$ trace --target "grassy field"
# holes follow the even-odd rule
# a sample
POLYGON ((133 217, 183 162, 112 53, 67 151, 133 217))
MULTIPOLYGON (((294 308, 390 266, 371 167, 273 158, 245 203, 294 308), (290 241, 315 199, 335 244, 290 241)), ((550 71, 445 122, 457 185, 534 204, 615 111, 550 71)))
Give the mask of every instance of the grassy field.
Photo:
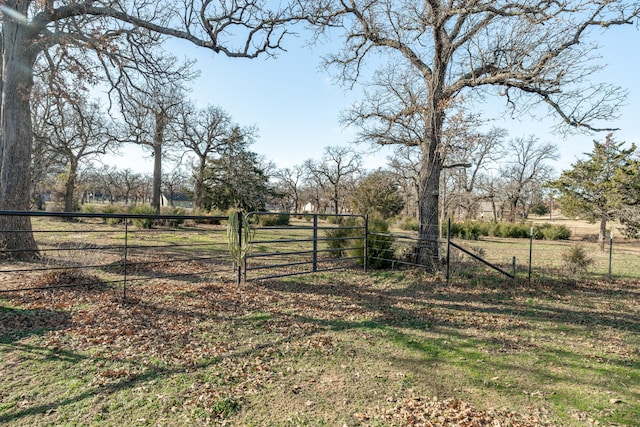
POLYGON ((0 425, 131 425, 378 426, 429 425, 472 425, 469 420, 501 420, 501 425, 528 426, 638 425, 640 410, 640 283, 634 282, 535 283, 524 286, 487 276, 471 285, 460 280, 447 287, 439 278, 409 272, 340 272, 236 286, 229 277, 211 277, 200 282, 158 281, 134 287, 126 304, 109 286, 0 295, 0 425))
MULTIPOLYGON (((132 271, 126 301, 117 283, 107 283, 121 274, 115 262, 113 270, 95 269, 36 271, 10 275, 12 283, 47 284, 99 282, 91 286, 0 294, 0 425, 75 425, 392 426, 603 426, 640 426, 640 287, 637 243, 621 242, 629 275, 616 273, 611 281, 600 270, 562 280, 550 266, 551 275, 534 271, 532 283, 521 278, 516 283, 459 259, 448 286, 442 276, 404 270, 371 272, 351 271, 324 273, 237 285, 229 265, 196 260, 177 262, 192 245, 204 252, 212 249, 222 257, 224 231, 217 226, 207 230, 142 230, 128 243, 146 247, 137 257, 154 264, 142 264, 132 271), (198 273, 187 278, 160 277, 188 270, 198 273)), ((60 234, 44 234, 41 245, 66 262, 91 257, 89 249, 123 242, 122 231, 103 224, 90 224, 91 233, 82 224, 54 223, 60 234)), ((462 243, 480 252, 508 260, 516 253, 528 257, 528 242, 488 240, 462 243)), ((589 224, 568 242, 535 242, 538 251, 556 262, 570 244, 592 245, 589 224)), ((258 238, 277 239, 276 231, 266 231, 258 238)), ((14 286, 3 277, 0 287, 14 286)), ((14 265, 3 260, 0 270, 14 265)))

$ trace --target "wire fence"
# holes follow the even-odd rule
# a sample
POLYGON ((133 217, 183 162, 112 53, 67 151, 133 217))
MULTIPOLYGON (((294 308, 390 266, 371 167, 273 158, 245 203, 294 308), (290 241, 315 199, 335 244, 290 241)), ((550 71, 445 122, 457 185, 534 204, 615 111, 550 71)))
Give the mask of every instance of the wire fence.
POLYGON ((31 218, 32 231, 16 230, 2 230, 2 232, 20 235, 32 233, 38 248, 26 247, 1 248, 0 253, 0 292, 80 286, 110 286, 121 287, 125 299, 129 287, 139 282, 159 281, 168 279, 201 280, 215 273, 227 274, 232 272, 226 242, 226 217, 204 216, 192 216, 68 213, 36 212, 10 212, 2 211, 0 216, 27 216, 31 218))
POLYGON ((128 290, 138 283, 160 283, 175 280, 195 281, 217 279, 251 281, 356 267, 365 271, 372 268, 400 269, 422 267, 440 269, 449 278, 469 279, 480 269, 486 269, 508 278, 520 280, 543 277, 595 277, 612 279, 640 277, 640 246, 637 242, 611 239, 603 251, 596 242, 575 240, 555 241, 482 237, 478 240, 444 239, 431 242, 418 238, 417 233, 381 233, 370 231, 367 216, 348 215, 250 213, 245 217, 251 243, 239 266, 229 252, 228 217, 219 216, 105 214, 0 211, 0 217, 21 216, 31 218, 32 231, 3 229, 0 233, 19 235, 32 232, 38 248, 22 247, 0 248, 0 292, 58 288, 74 286, 110 286, 120 288, 126 300, 128 290), (438 247, 431 259, 424 257, 426 248, 432 249, 438 247), (269 223, 268 218, 287 218, 283 223, 269 223))

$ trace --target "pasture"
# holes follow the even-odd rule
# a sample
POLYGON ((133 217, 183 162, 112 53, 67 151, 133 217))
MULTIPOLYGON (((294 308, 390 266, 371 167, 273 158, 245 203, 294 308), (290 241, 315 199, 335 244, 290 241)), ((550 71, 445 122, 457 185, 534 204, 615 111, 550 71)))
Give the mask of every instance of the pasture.
MULTIPOLYGON (((90 269, 35 272, 22 278, 43 285, 94 278, 95 284, 70 288, 0 293, 0 425, 103 425, 376 426, 483 425, 540 426, 638 425, 640 410, 640 280, 632 277, 609 281, 597 274, 569 280, 547 277, 514 282, 482 269, 454 276, 448 286, 441 276, 409 270, 328 272, 236 285, 232 272, 213 268, 203 261, 189 260, 189 268, 204 272, 189 279, 149 276, 132 284, 124 301, 119 287, 99 282, 112 273, 90 269)), ((154 272, 179 268, 169 259, 154 264, 154 272)), ((2 269, 10 268, 10 261, 3 261, 2 269)))

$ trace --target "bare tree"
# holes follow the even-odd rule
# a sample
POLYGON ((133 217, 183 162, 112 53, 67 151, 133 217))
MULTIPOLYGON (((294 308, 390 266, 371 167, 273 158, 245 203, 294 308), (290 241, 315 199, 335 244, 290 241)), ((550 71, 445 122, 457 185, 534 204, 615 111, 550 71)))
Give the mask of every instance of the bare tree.
POLYGON ((275 176, 279 183, 279 187, 283 194, 289 202, 287 204, 289 208, 292 207, 294 213, 298 213, 300 208, 301 193, 302 187, 302 181, 305 175, 305 171, 303 166, 297 165, 291 168, 286 168, 276 171, 275 176))
POLYGON ((365 94, 364 100, 348 112, 345 121, 361 128, 359 140, 381 144, 401 144, 420 147, 422 156, 419 197, 420 235, 425 245, 420 251, 420 259, 427 264, 438 260, 438 210, 440 175, 444 165, 443 148, 443 124, 453 101, 462 94, 496 91, 505 98, 514 115, 540 104, 545 105, 566 125, 587 131, 600 130, 600 124, 616 117, 616 109, 624 99, 625 92, 611 85, 591 83, 590 77, 597 68, 593 61, 597 47, 587 39, 593 29, 604 29, 633 22, 639 14, 640 3, 624 1, 563 1, 559 2, 499 1, 479 1, 467 2, 428 0, 423 2, 386 0, 303 0, 311 23, 319 32, 343 30, 345 43, 343 50, 327 58, 327 64, 336 67, 338 77, 351 85, 366 72, 367 59, 379 52, 387 65, 374 74, 373 85, 365 94))
POLYGON ((115 141, 111 134, 109 124, 105 119, 106 113, 97 102, 85 98, 83 92, 69 93, 64 98, 56 98, 49 96, 40 87, 39 96, 34 97, 33 113, 34 131, 34 138, 45 146, 51 153, 56 153, 57 157, 64 167, 63 211, 68 212, 74 211, 74 200, 79 170, 84 163, 95 159, 106 152, 108 147, 115 148, 115 141))
POLYGON ((174 200, 176 195, 183 193, 187 193, 189 186, 189 174, 183 169, 179 167, 174 167, 170 173, 164 173, 162 180, 162 186, 168 197, 169 206, 174 206, 174 200))
POLYGON ((330 198, 333 208, 334 214, 339 214, 341 205, 344 206, 348 185, 353 182, 353 178, 362 171, 362 165, 361 156, 350 148, 334 146, 325 147, 324 155, 320 161, 307 160, 304 167, 309 171, 310 175, 316 177, 316 181, 321 182, 326 182, 330 193, 330 198))
POLYGON ((541 143, 534 135, 526 138, 516 138, 509 141, 506 146, 507 164, 501 168, 500 174, 504 183, 502 188, 507 204, 507 218, 512 221, 519 217, 525 218, 531 201, 535 192, 541 190, 542 186, 551 178, 552 169, 545 161, 558 159, 558 150, 556 146, 550 143, 541 143))
MULTIPOLYGON (((287 9, 267 10, 262 3, 252 0, 186 2, 134 0, 97 1, 85 0, 58 1, 6 0, 0 6, 2 17, 2 61, 3 65, 1 115, 0 209, 25 210, 29 207, 31 149, 33 136, 32 131, 30 95, 33 85, 34 66, 39 59, 49 62, 51 70, 56 64, 49 60, 57 56, 68 71, 86 75, 88 81, 97 82, 97 65, 107 70, 108 81, 116 88, 133 73, 150 72, 160 62, 153 59, 151 48, 161 41, 161 36, 176 37, 227 56, 252 58, 278 50, 286 32, 281 26, 290 19, 287 9)), ((5 233, 0 236, 0 243, 9 249, 22 248, 37 254, 37 247, 32 232, 29 217, 1 217, 0 230, 21 230, 25 233, 5 233)))
POLYGON ((418 147, 402 145, 396 147, 395 153, 389 160, 391 170, 395 175, 404 196, 405 214, 414 217, 418 217, 417 206, 417 201, 419 190, 419 171, 421 160, 420 151, 418 147))
POLYGON ((162 163, 166 153, 176 142, 166 139, 166 132, 171 122, 175 117, 176 111, 183 100, 183 96, 179 88, 167 86, 149 88, 122 98, 123 117, 127 126, 123 129, 125 133, 120 140, 124 142, 130 142, 141 146, 151 151, 154 160, 152 200, 151 204, 158 215, 160 212, 161 183, 162 175, 162 163))
POLYGON ((486 171, 487 166, 494 163, 504 155, 502 145, 507 132, 503 129, 493 127, 486 131, 482 130, 483 122, 478 115, 466 113, 459 106, 457 111, 446 119, 443 134, 444 155, 443 172, 441 179, 441 210, 443 214, 450 213, 453 206, 457 208, 458 219, 466 219, 476 214, 480 198, 476 191, 479 180, 486 171))
POLYGON ((203 109, 198 110, 192 105, 186 105, 180 111, 177 130, 179 137, 188 153, 195 156, 195 161, 193 165, 194 197, 194 208, 204 209, 205 181, 207 177, 207 161, 224 152, 232 137, 240 134, 242 138, 251 141, 256 137, 257 131, 256 127, 241 127, 232 121, 231 116, 220 107, 210 105, 203 109))

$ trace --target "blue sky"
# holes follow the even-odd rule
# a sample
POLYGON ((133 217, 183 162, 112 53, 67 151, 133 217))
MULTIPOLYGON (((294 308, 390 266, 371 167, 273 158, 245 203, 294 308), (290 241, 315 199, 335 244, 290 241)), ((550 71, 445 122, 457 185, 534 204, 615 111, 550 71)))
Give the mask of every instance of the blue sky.
MULTIPOLYGON (((333 83, 330 74, 319 66, 324 47, 305 48, 303 39, 290 38, 287 43, 288 51, 280 54, 277 58, 231 59, 191 45, 185 42, 171 41, 167 47, 177 55, 196 59, 201 75, 194 83, 190 96, 201 108, 211 103, 225 109, 239 125, 257 125, 259 136, 251 149, 282 167, 291 167, 311 158, 320 159, 325 146, 348 145, 353 139, 356 130, 343 128, 338 121, 340 113, 358 99, 359 91, 349 91, 333 83)), ((634 26, 625 26, 597 35, 603 64, 608 64, 607 69, 595 76, 596 80, 617 84, 630 91, 619 121, 611 125, 622 129, 614 134, 617 140, 640 143, 640 79, 636 76, 640 62, 640 31, 634 26)), ((496 119, 493 125, 508 129, 510 138, 535 135, 542 141, 556 143, 560 151, 560 160, 553 165, 558 171, 567 167, 584 153, 591 151, 593 139, 604 140, 604 134, 570 136, 565 138, 548 132, 556 121, 546 118, 500 118, 504 100, 487 98, 487 104, 481 106, 484 116, 496 119)), ((152 160, 146 155, 141 162, 139 150, 129 148, 117 165, 148 173, 152 167, 152 160)), ((369 169, 385 166, 390 150, 364 155, 365 167, 369 169)), ((352 145, 356 150, 369 151, 376 147, 360 145, 352 145)))

